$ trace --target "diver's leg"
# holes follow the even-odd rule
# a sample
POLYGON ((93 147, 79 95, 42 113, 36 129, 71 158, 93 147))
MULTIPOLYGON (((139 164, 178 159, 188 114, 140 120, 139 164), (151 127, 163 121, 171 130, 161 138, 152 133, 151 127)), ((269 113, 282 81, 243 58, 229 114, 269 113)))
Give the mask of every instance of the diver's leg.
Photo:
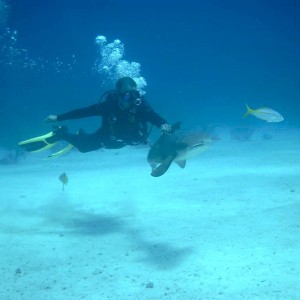
POLYGON ((26 150, 32 152, 36 152, 48 149, 54 146, 57 142, 62 140, 67 142, 71 145, 77 148, 81 152, 87 152, 96 150, 104 147, 103 143, 104 139, 101 129, 92 134, 87 134, 81 129, 77 134, 73 134, 68 132, 68 128, 65 126, 61 126, 59 127, 54 127, 52 131, 47 134, 21 142, 18 144, 26 150))
POLYGON ((97 150, 101 148, 114 149, 118 149, 124 147, 125 145, 124 143, 116 140, 109 139, 103 132, 101 128, 94 133, 90 134, 85 133, 82 129, 76 134, 69 133, 66 126, 62 126, 53 130, 54 136, 46 140, 50 142, 54 142, 59 140, 63 140, 71 144, 75 147, 81 152, 84 153, 97 150))
POLYGON ((52 139, 63 140, 71 144, 75 147, 81 152, 84 153, 92 151, 97 150, 103 147, 103 142, 99 130, 94 133, 90 134, 85 133, 84 130, 80 129, 78 133, 74 134, 68 132, 67 128, 64 126, 65 127, 60 127, 54 131, 55 134, 52 139))

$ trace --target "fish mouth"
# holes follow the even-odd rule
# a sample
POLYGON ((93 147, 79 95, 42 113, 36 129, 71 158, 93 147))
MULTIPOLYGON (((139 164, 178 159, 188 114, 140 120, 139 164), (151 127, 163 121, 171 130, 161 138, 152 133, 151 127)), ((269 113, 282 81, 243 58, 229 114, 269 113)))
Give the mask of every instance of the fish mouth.
POLYGON ((191 146, 191 149, 193 149, 197 148, 202 147, 208 144, 209 143, 204 142, 206 141, 202 141, 196 144, 191 146))

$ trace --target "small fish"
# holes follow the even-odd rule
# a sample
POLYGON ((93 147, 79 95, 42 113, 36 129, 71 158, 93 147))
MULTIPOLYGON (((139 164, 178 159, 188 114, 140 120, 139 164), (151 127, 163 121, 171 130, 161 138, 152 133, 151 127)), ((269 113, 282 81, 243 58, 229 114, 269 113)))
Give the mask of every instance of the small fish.
POLYGON ((62 183, 63 184, 62 189, 64 192, 64 186, 68 184, 68 177, 66 173, 65 172, 63 173, 59 176, 59 179, 62 183))
POLYGON ((259 119, 263 120, 267 122, 280 122, 284 120, 283 116, 281 114, 274 110, 270 108, 264 107, 256 109, 251 109, 246 103, 247 110, 243 117, 244 118, 249 115, 252 115, 259 119))

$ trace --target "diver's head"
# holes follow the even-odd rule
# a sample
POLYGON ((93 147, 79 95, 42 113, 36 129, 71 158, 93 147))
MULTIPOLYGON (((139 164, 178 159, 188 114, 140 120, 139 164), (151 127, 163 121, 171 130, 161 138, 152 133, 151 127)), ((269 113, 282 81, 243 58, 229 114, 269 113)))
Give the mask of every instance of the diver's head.
POLYGON ((137 89, 137 85, 135 81, 130 77, 123 77, 119 79, 118 80, 116 83, 116 88, 119 93, 124 93, 132 91, 136 91, 137 89))
POLYGON ((119 105, 122 110, 127 110, 132 109, 140 105, 141 105, 142 102, 140 93, 136 90, 129 90, 131 91, 124 92, 119 94, 119 105))
POLYGON ((119 94, 119 104, 121 109, 124 110, 130 109, 141 104, 141 98, 140 94, 137 90, 137 85, 135 81, 130 77, 121 77, 116 83, 116 87, 117 91, 119 94))

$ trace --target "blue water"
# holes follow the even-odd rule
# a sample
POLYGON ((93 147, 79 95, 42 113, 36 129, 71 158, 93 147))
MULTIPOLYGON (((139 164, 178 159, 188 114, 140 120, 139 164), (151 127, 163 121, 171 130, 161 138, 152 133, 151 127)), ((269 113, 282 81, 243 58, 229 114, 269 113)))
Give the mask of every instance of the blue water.
MULTIPOLYGON (((298 16, 300 4, 296 1, 203 1, 133 1, 60 1, 12 0, 7 3, 5 18, 1 23, 0 55, 1 129, 1 146, 12 147, 21 139, 27 138, 29 134, 39 134, 49 129, 42 121, 49 114, 55 114, 96 102, 104 89, 113 87, 113 80, 104 86, 104 76, 91 70, 99 56, 95 42, 96 35, 104 35, 110 42, 119 38, 125 46, 125 60, 141 63, 141 74, 147 81, 147 98, 154 108, 171 123, 180 120, 188 127, 201 126, 208 124, 241 124, 246 102, 254 107, 269 106, 281 112, 284 116, 287 124, 298 124, 300 76, 299 72, 300 22, 298 16), (14 53, 8 55, 6 46, 15 48, 14 53), (13 46, 11 39, 13 30, 17 32, 13 46), (7 38, 3 36, 8 27, 11 31, 7 38), (34 61, 34 66, 28 67, 28 62, 34 61)), ((92 130, 98 126, 98 122, 86 122, 82 125, 92 130)))

